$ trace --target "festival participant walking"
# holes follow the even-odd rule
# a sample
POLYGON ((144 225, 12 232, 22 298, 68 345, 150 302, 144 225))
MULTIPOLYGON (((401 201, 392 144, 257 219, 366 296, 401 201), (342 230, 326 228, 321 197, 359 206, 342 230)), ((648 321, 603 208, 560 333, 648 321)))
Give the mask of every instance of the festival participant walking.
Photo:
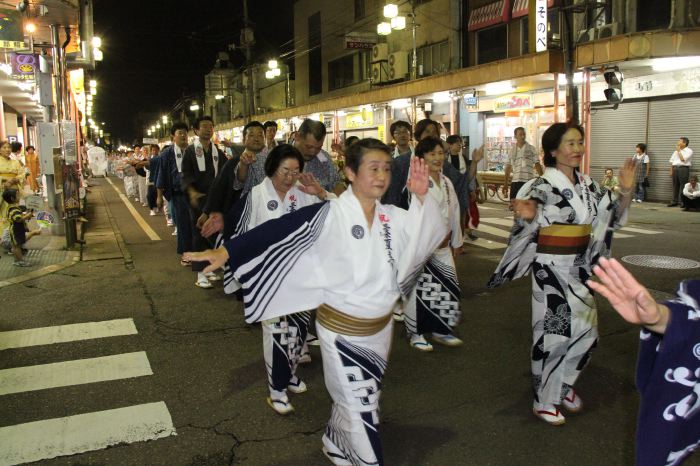
POLYGON ((310 206, 267 222, 248 232, 227 241, 223 248, 185 255, 193 260, 212 262, 207 271, 217 268, 227 261, 243 288, 247 322, 261 321, 318 307, 316 326, 321 345, 326 386, 333 400, 332 412, 323 439, 323 451, 335 465, 383 465, 384 461, 379 433, 379 402, 381 383, 387 364, 392 332, 392 307, 402 293, 406 294, 413 286, 412 279, 447 232, 439 207, 428 193, 428 173, 424 161, 416 157, 411 163, 411 178, 407 184, 414 198, 408 211, 378 203, 390 183, 391 152, 386 145, 376 139, 364 139, 350 146, 346 155, 346 174, 351 184, 339 198, 310 206))
POLYGON ((604 189, 578 169, 584 153, 584 130, 576 124, 556 123, 545 131, 542 140, 545 170, 543 176, 530 181, 522 187, 514 204, 515 222, 506 252, 487 286, 492 288, 525 275, 532 269, 532 375, 534 395, 533 412, 537 417, 553 425, 561 425, 566 421, 558 406, 572 413, 581 411, 583 403, 574 386, 598 339, 596 303, 585 281, 591 276, 591 268, 601 257, 609 255, 612 231, 625 223, 635 177, 635 165, 630 157, 619 172, 620 190, 616 193, 604 189))

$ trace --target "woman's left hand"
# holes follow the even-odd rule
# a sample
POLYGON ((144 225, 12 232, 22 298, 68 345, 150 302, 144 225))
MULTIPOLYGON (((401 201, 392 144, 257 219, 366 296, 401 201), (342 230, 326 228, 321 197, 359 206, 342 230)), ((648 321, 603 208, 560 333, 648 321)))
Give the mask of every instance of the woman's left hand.
POLYGON ((630 193, 634 185, 636 179, 635 174, 636 164, 632 158, 627 158, 624 164, 620 169, 618 178, 620 190, 625 193, 630 193))
POLYGON ((299 189, 304 193, 317 196, 325 191, 313 174, 309 173, 302 173, 298 176, 302 186, 299 186, 299 189))
POLYGON ((182 255, 182 259, 186 261, 204 262, 207 261, 211 264, 202 271, 206 273, 213 272, 223 266, 229 258, 228 252, 225 247, 222 246, 216 249, 210 249, 200 252, 186 252, 182 255))
POLYGON ((421 201, 428 191, 428 185, 429 179, 427 166, 424 160, 418 157, 412 157, 410 164, 410 177, 407 183, 407 187, 410 192, 419 197, 421 201))

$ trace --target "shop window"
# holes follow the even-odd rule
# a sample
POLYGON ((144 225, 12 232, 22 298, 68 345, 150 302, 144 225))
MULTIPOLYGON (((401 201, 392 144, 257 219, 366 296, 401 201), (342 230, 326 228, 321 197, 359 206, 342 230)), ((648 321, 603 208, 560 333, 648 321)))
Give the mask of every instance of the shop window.
POLYGON ((671 15, 671 0, 638 0, 637 7, 637 31, 643 31, 667 28, 670 23, 671 15))
POLYGON ((321 31, 321 18, 320 11, 308 17, 308 31, 309 35, 308 42, 309 53, 308 72, 309 94, 310 96, 322 93, 322 75, 321 71, 322 67, 321 31))
POLYGON ((361 51, 356 53, 342 57, 332 61, 328 62, 328 87, 329 91, 341 88, 362 82, 369 79, 369 71, 368 67, 370 66, 369 51, 361 51))
MULTIPOLYGON (((450 69, 450 60, 449 45, 448 41, 438 43, 425 46, 417 49, 417 56, 418 76, 426 76, 447 71, 450 69)), ((411 55, 409 55, 409 63, 412 60, 411 55)))
POLYGON ((365 12, 365 0, 354 0, 354 15, 355 21, 358 21, 364 18, 366 13, 365 12))
POLYGON ((507 58, 508 54, 508 28, 506 23, 498 26, 481 30, 477 32, 477 64, 483 64, 507 58))

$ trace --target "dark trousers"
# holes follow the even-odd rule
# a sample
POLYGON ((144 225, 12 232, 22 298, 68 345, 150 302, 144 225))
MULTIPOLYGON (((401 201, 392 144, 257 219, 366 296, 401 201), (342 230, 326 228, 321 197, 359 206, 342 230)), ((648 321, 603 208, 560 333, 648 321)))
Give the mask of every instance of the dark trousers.
POLYGON ((515 198, 518 192, 526 182, 511 182, 509 196, 511 200, 515 198))
POLYGON ((691 209, 700 209, 700 198, 696 198, 692 199, 682 195, 682 197, 681 197, 684 207, 691 209))
POLYGON ((181 254, 190 250, 192 243, 192 228, 190 220, 190 210, 186 195, 181 193, 173 194, 171 201, 172 203, 172 214, 177 230, 177 253, 181 254))
POLYGON ((157 205, 157 191, 155 186, 151 184, 149 184, 147 190, 147 201, 148 205, 151 210, 156 209, 157 205))
MULTIPOLYGON (((197 208, 193 208, 190 204, 189 209, 189 216, 192 234, 191 251, 194 252, 199 252, 204 251, 213 247, 213 244, 206 238, 201 235, 201 231, 196 225, 198 220, 202 213, 201 206, 204 206, 206 202, 206 197, 202 197, 197 208)), ((201 272, 210 264, 207 262, 199 262, 191 261, 191 268, 193 272, 201 272)))
POLYGON ((689 167, 685 166, 674 166, 673 169, 673 174, 672 178, 673 184, 673 194, 672 203, 676 204, 680 201, 682 204, 684 198, 682 194, 684 187, 688 182, 689 176, 689 167))

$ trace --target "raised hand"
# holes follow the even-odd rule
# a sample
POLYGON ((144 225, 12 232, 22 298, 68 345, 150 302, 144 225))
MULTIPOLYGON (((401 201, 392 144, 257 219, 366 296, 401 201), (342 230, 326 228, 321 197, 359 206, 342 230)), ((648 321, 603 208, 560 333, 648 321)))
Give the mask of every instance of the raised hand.
POLYGON ((423 159, 418 157, 412 157, 410 164, 410 177, 407 183, 407 187, 410 192, 419 197, 422 203, 423 197, 428 191, 429 178, 427 165, 423 159))
POLYGON ((219 212, 211 212, 208 219, 204 223, 201 228, 201 235, 204 237, 209 237, 215 234, 223 231, 224 225, 223 215, 219 212))
POLYGON ((298 187, 304 193, 312 195, 320 195, 325 191, 313 174, 309 173, 301 173, 299 176, 299 180, 303 186, 298 187))
POLYGON ((484 145, 483 145, 477 149, 474 149, 472 153, 472 161, 473 163, 477 163, 484 158, 484 145))
POLYGON ((533 220, 537 214, 537 202, 533 200, 512 199, 511 203, 515 218, 520 218, 529 222, 533 220))
POLYGON ((635 173, 636 169, 636 164, 632 158, 627 158, 622 166, 619 171, 618 182, 619 180, 620 190, 626 193, 630 193, 635 183, 636 179, 635 173))
POLYGON ((646 288, 637 282, 635 278, 615 259, 601 258, 598 265, 594 266, 593 271, 600 280, 600 283, 590 280, 586 284, 606 298, 617 312, 627 321, 631 323, 649 326, 655 326, 663 324, 662 332, 665 327, 665 320, 664 309, 656 303, 646 288))
POLYGON ((203 272, 206 273, 213 272, 220 268, 225 264, 229 257, 227 249, 223 246, 216 249, 210 249, 200 252, 186 252, 182 255, 182 259, 186 261, 205 262, 205 261, 211 264, 205 268, 203 272))
POLYGON ((257 159, 257 157, 255 153, 246 149, 243 153, 240 158, 240 163, 241 163, 245 165, 250 165, 254 163, 257 159))

